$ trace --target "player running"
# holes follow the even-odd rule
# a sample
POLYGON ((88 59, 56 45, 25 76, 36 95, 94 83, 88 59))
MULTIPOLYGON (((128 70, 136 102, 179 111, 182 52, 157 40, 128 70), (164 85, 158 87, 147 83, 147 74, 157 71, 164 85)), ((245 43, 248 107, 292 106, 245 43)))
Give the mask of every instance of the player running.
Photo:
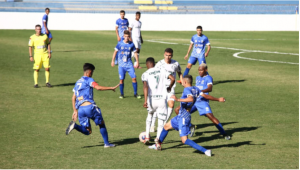
POLYGON ((29 40, 28 47, 29 45, 29 57, 31 62, 35 61, 34 62, 33 69, 35 70, 34 73, 34 88, 38 88, 38 77, 39 71, 43 65, 45 69, 46 85, 47 87, 51 87, 53 86, 49 83, 50 73, 50 62, 51 54, 50 49, 51 51, 49 40, 46 34, 41 34, 41 27, 40 25, 36 25, 35 27, 35 31, 36 33, 31 36, 29 40), (34 46, 34 57, 33 59, 32 53, 32 49, 34 46))
MULTIPOLYGON (((164 54, 164 59, 158 61, 155 67, 157 68, 164 69, 171 73, 175 79, 176 81, 176 72, 177 72, 180 79, 180 81, 182 77, 181 68, 178 62, 172 59, 173 55, 173 50, 170 48, 166 48, 164 54)), ((171 98, 171 96, 175 94, 175 89, 176 85, 175 83, 171 90, 171 92, 167 94, 168 110, 167 121, 171 115, 172 111, 173 113, 174 103, 174 99, 171 98)), ((155 126, 154 128, 156 118, 157 116, 158 115, 154 114, 153 118, 150 132, 154 132, 155 126)), ((170 85, 170 81, 171 80, 167 81, 166 86, 168 86, 170 85)))
MULTIPOLYGON (((136 12, 136 17, 135 21, 132 22, 129 27, 129 31, 131 32, 132 43, 133 42, 137 50, 137 52, 138 58, 140 53, 141 47, 141 43, 142 45, 143 41, 141 33, 141 28, 142 24, 140 20, 141 14, 140 12, 136 12)), ((131 56, 134 57, 134 55, 131 56)), ((140 68, 142 67, 137 67, 140 68)), ((134 64, 136 64, 135 62, 134 64)))
MULTIPOLYGON (((124 36, 124 31, 128 29, 129 24, 129 20, 128 22, 127 18, 123 18, 125 17, 125 12, 126 11, 122 10, 120 12, 120 18, 116 20, 116 33, 118 42, 122 41, 123 39, 124 41, 123 34, 124 36)), ((118 63, 118 55, 117 55, 115 61, 116 66, 118 63)))
POLYGON ((146 138, 144 142, 146 144, 148 144, 150 139, 149 132, 150 134, 150 127, 152 119, 154 112, 156 112, 158 116, 158 122, 157 135, 155 140, 158 140, 159 137, 167 118, 167 107, 166 96, 168 92, 170 92, 175 82, 175 78, 173 77, 171 73, 163 69, 155 68, 155 62, 154 58, 150 57, 151 58, 147 58, 146 63, 148 70, 142 74, 143 87, 144 93, 144 99, 145 99, 143 107, 147 108, 148 112, 148 115, 146 121, 146 138), (165 86, 166 82, 169 79, 170 82, 168 87, 165 86))
POLYGON ((66 136, 74 129, 86 135, 90 135, 92 132, 90 121, 91 118, 95 123, 97 127, 99 124, 100 132, 104 141, 104 148, 115 147, 115 145, 109 143, 107 130, 102 115, 100 108, 95 104, 93 97, 93 87, 97 90, 110 90, 114 91, 119 85, 113 87, 109 87, 101 86, 96 83, 92 77, 93 73, 95 69, 94 65, 89 63, 85 63, 83 67, 84 73, 83 77, 82 77, 77 81, 73 90, 73 95, 72 99, 73 111, 72 120, 66 130, 66 136), (80 125, 75 123, 78 117, 80 125))
POLYGON ((185 57, 184 58, 185 60, 188 59, 189 54, 193 46, 193 50, 191 55, 188 61, 188 63, 184 73, 183 76, 188 75, 189 72, 193 64, 194 65, 195 65, 198 59, 199 66, 202 63, 206 63, 206 61, 205 57, 208 57, 208 55, 211 49, 210 43, 207 37, 203 34, 202 33, 202 26, 197 26, 197 34, 194 35, 191 39, 191 43, 189 47, 188 51, 185 57), (205 47, 208 46, 206 53, 205 51, 205 47))
POLYGON ((51 9, 47 8, 45 9, 45 13, 42 19, 42 32, 43 34, 47 34, 49 40, 49 44, 50 44, 53 38, 53 37, 50 31, 49 30, 47 24, 48 26, 48 16, 50 12, 50 10, 51 9))
POLYGON ((212 100, 221 102, 225 102, 225 99, 223 97, 219 98, 215 98, 209 95, 207 95, 202 92, 200 92, 198 88, 192 85, 193 80, 192 76, 188 75, 186 75, 183 79, 182 85, 184 86, 184 90, 181 98, 177 99, 175 95, 172 96, 173 99, 180 102, 181 107, 177 116, 171 119, 164 127, 161 133, 160 137, 158 141, 156 141, 156 144, 149 147, 151 149, 160 150, 162 149, 161 145, 166 137, 169 131, 169 130, 174 129, 178 131, 180 135, 182 143, 190 146, 204 153, 208 156, 211 156, 211 150, 208 150, 192 141, 193 140, 188 139, 189 129, 191 118, 190 112, 189 112, 191 108, 194 104, 196 100, 199 95, 209 100, 212 100))
POLYGON ((120 82, 120 92, 121 94, 119 98, 122 99, 124 98, 124 81, 126 72, 128 72, 130 76, 132 79, 132 84, 134 91, 134 97, 139 99, 142 97, 137 94, 137 84, 135 71, 131 59, 131 54, 134 53, 135 55, 136 61, 136 65, 134 66, 138 67, 139 66, 139 62, 138 58, 134 44, 130 41, 129 42, 130 33, 127 29, 124 32, 124 40, 119 42, 118 43, 113 54, 112 60, 111 62, 111 66, 114 67, 115 63, 115 58, 117 54, 118 56, 118 67, 120 82))

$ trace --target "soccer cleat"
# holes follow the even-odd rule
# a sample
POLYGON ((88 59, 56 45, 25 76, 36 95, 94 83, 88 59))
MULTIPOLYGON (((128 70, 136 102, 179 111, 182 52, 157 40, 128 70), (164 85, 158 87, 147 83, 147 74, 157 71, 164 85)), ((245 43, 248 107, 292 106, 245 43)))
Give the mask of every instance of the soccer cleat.
POLYGON ((205 156, 206 155, 210 157, 212 156, 212 151, 210 150, 206 150, 205 152, 205 156))
POLYGON ((192 125, 190 128, 190 137, 193 137, 195 133, 196 125, 192 125))
POLYGON ((155 132, 155 126, 151 126, 150 128, 150 132, 155 132))
POLYGON ((122 99, 124 98, 124 95, 120 95, 119 98, 122 99))
POLYGON ((108 148, 115 147, 115 145, 114 144, 110 144, 106 145, 105 143, 104 148, 108 148))
POLYGON ((231 136, 227 135, 223 135, 223 136, 225 139, 226 140, 231 140, 231 136))
POLYGON ((34 88, 38 88, 39 87, 37 83, 36 85, 35 83, 34 88))
POLYGON ((161 151, 161 145, 159 144, 160 145, 154 144, 150 146, 147 148, 161 151))
POLYGON ((142 142, 146 145, 148 145, 150 141, 149 138, 145 138, 144 142, 142 142))
POLYGON ((66 130, 66 135, 70 134, 70 133, 74 128, 75 122, 73 121, 72 120, 69 124, 68 128, 66 130))
POLYGON ((50 88, 53 87, 49 82, 45 84, 47 85, 46 86, 50 88))
POLYGON ((141 96, 137 94, 133 96, 136 97, 134 98, 141 99, 141 96))

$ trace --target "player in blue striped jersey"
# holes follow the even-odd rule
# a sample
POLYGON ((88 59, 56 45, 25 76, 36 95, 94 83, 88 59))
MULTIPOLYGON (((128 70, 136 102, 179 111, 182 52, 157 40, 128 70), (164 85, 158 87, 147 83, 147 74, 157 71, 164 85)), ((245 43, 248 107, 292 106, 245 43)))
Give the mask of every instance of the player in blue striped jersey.
POLYGON ((89 63, 85 63, 83 67, 84 71, 84 76, 79 79, 75 84, 73 91, 72 103, 74 112, 73 111, 72 120, 66 130, 66 136, 74 129, 86 135, 90 135, 92 132, 90 121, 91 118, 95 123, 97 127, 99 124, 100 132, 104 141, 104 148, 115 147, 115 145, 109 143, 108 139, 108 135, 104 121, 102 115, 100 108, 95 104, 93 97, 93 87, 97 90, 111 90, 115 91, 115 90, 119 85, 112 87, 107 87, 101 86, 96 83, 92 77, 93 73, 95 69, 94 65, 89 63), (75 123, 78 117, 80 125, 75 123))

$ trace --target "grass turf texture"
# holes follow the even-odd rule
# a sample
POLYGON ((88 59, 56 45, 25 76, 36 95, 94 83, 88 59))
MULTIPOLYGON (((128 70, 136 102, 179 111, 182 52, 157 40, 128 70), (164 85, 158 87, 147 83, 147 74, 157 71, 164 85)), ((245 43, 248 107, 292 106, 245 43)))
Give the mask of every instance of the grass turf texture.
MULTIPOLYGON (((211 102, 211 106, 214 113, 228 133, 233 135, 232 140, 227 141, 220 137, 216 128, 207 118, 199 116, 197 112, 192 115, 192 122, 198 126, 196 130, 196 137, 189 138, 199 144, 213 151, 213 157, 208 157, 196 151, 191 147, 182 144, 177 131, 170 131, 164 143, 162 152, 151 150, 138 141, 139 132, 145 131, 145 120, 148 112, 143 108, 143 99, 139 100, 134 98, 130 77, 126 74, 125 87, 125 99, 119 100, 119 89, 114 93, 110 91, 94 91, 94 98, 97 104, 101 108, 108 131, 110 141, 118 146, 114 148, 103 149, 103 141, 98 128, 92 123, 93 133, 89 136, 83 135, 75 130, 69 135, 65 136, 65 130, 71 118, 72 112, 71 98, 73 85, 83 74, 82 67, 85 62, 93 63, 96 68, 93 77, 101 86, 113 86, 119 83, 117 67, 112 68, 110 64, 112 55, 117 41, 114 31, 51 31, 53 35, 50 83, 55 86, 51 89, 45 87, 44 69, 40 70, 39 79, 40 88, 34 89, 32 64, 29 60, 27 43, 30 35, 34 34, 34 30, 0 30, 0 78, 0 92, 2 99, 0 106, 1 129, 0 134, 0 168, 108 168, 176 168, 180 169, 201 168, 252 168, 256 169, 267 168, 299 168, 299 65, 294 65, 245 60, 234 58, 233 54, 240 51, 214 48, 214 46, 267 51, 274 51, 292 53, 298 53, 299 39, 298 32, 204 32, 211 40, 212 49, 207 60, 209 72, 214 79, 213 96, 226 98, 226 103, 211 102), (223 40, 225 39, 245 39, 243 40, 223 40)), ((145 41, 141 51, 140 62, 143 69, 136 70, 138 85, 138 94, 143 94, 142 88, 141 75, 146 69, 145 58, 152 56, 157 61, 163 59, 164 48, 170 47, 174 49, 174 59, 180 62, 183 73, 187 62, 183 59, 188 48, 190 38, 196 32, 151 32, 143 31, 143 40, 160 39, 166 42, 175 42, 180 44, 163 44, 145 41)), ((298 56, 260 53, 243 53, 242 57, 292 62, 299 62, 298 56)), ((177 98, 181 95, 183 87, 177 84, 176 91, 177 98)), ((190 73, 195 78, 197 74, 197 65, 191 69, 190 73)), ((152 141, 157 133, 151 133, 152 141)))

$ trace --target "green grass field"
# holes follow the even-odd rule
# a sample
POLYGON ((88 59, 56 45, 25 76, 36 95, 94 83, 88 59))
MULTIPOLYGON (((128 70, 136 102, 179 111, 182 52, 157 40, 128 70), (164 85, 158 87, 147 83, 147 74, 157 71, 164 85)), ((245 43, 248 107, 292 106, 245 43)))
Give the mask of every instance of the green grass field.
MULTIPOLYGON (((119 88, 115 93, 111 91, 94 91, 94 98, 97 104, 101 108, 108 130, 110 142, 114 143, 118 147, 104 149, 102 137, 99 132, 99 128, 92 124, 93 132, 90 136, 83 135, 75 130, 69 135, 65 136, 65 130, 71 119, 72 113, 71 97, 74 84, 83 74, 82 67, 84 63, 89 62, 94 64, 96 68, 93 77, 101 86, 113 86, 119 83, 117 67, 111 68, 110 61, 117 41, 114 31, 51 31, 53 35, 50 83, 55 86, 50 89, 45 86, 44 68, 39 73, 39 89, 34 88, 32 63, 28 59, 28 40, 35 30, 0 30, 0 93, 2 97, 0 108, 0 117, 1 121, 0 130, 0 169, 13 168, 48 168, 65 169, 69 168, 84 169, 101 169, 112 168, 125 169, 129 168, 174 169, 232 169, 236 168, 257 169, 299 169, 299 64, 274 63, 234 58, 233 54, 244 50, 240 49, 299 54, 299 39, 298 32, 204 32, 210 39, 212 49, 207 60, 209 73, 214 79, 213 97, 226 97, 226 103, 211 102, 212 110, 227 132, 232 135, 232 140, 227 141, 222 138, 213 124, 206 117, 200 117, 196 112, 192 116, 192 123, 197 124, 196 136, 191 138, 197 143, 213 151, 213 157, 208 157, 196 151, 191 147, 182 144, 177 131, 170 131, 165 141, 161 152, 149 149, 139 141, 138 136, 140 132, 145 131, 145 123, 147 112, 143 107, 143 100, 133 99, 133 91, 129 74, 125 81, 125 99, 119 99, 119 88)), ((142 88, 141 75, 146 69, 144 60, 148 57, 154 57, 157 61, 163 59, 164 48, 170 47, 174 49, 174 54, 173 58, 179 62, 184 71, 187 61, 183 59, 186 53, 190 39, 195 32, 151 32, 143 31, 143 37, 145 41, 142 47, 140 58, 143 69, 136 70, 139 94, 143 94, 142 88), (164 43, 148 41, 159 41, 164 43)), ((286 62, 299 63, 299 55, 258 52, 239 53, 239 57, 286 62)), ((177 84, 176 91, 177 98, 181 95, 183 87, 177 84)), ((197 66, 193 66, 189 74, 197 76, 197 66)), ((151 133, 153 139, 157 133, 151 133)), ((175 116, 174 112, 171 117, 175 116)))

